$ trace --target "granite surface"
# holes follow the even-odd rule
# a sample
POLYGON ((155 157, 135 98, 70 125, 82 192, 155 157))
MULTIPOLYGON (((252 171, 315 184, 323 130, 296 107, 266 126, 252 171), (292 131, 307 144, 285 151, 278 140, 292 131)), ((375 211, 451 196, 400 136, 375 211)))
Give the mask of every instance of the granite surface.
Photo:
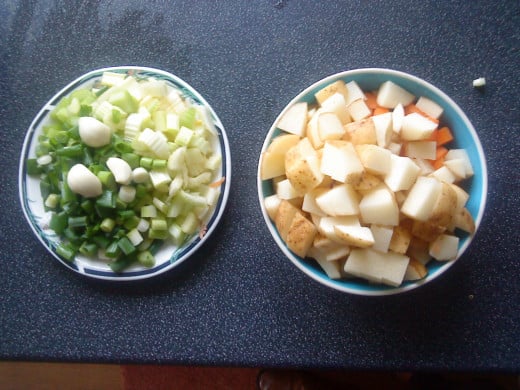
POLYGON ((215 365, 316 367, 341 367, 351 369, 435 369, 520 371, 519 159, 520 103, 520 3, 516 1, 298 1, 294 0, 232 1, 5 1, 0 1, 0 152, 2 211, 0 229, 0 360, 160 363, 215 365), (256 167, 264 136, 281 109, 303 88, 334 72, 362 67, 387 67, 412 73, 438 86, 459 104, 474 124, 486 153, 489 172, 489 189, 486 213, 474 242, 462 258, 441 278, 413 292, 382 298, 364 298, 330 290, 307 277, 286 259, 271 238, 261 216, 256 189, 256 167), (134 64, 159 68, 174 73, 194 86, 212 105, 225 125, 232 149, 233 183, 227 210, 216 233, 200 252, 179 268, 156 278, 136 283, 116 284, 87 279, 66 269, 50 256, 32 233, 23 216, 18 197, 18 162, 26 129, 43 104, 64 85, 89 70, 109 66, 134 64), (473 79, 483 76, 488 80, 483 92, 470 86, 473 79))

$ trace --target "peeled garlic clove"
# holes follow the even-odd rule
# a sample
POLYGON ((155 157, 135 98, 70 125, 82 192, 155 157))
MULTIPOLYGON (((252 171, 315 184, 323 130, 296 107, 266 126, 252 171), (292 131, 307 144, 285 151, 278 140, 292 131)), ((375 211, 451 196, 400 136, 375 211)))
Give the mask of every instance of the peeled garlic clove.
POLYGON ((80 117, 78 120, 79 134, 82 142, 89 146, 94 147, 99 147, 104 146, 110 143, 111 139, 111 131, 109 127, 103 123, 96 119, 92 117, 80 117))
POLYGON ((102 186, 101 182, 98 177, 82 164, 75 164, 69 171, 67 175, 67 183, 69 187, 73 192, 81 195, 87 198, 95 197, 102 194, 102 186))
POLYGON ((132 170, 129 164, 125 160, 115 157, 110 157, 106 163, 107 166, 114 176, 116 182, 120 184, 126 185, 131 182, 132 174, 132 170))

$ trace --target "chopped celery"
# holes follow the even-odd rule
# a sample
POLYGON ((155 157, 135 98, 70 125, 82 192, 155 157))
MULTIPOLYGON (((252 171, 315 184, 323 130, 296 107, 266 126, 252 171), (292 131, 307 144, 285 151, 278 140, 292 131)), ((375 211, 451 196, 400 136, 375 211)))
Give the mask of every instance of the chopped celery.
POLYGON ((162 244, 162 240, 169 240, 179 247, 191 235, 195 233, 210 209, 218 200, 220 189, 209 186, 221 164, 221 156, 212 149, 215 130, 210 127, 206 110, 183 98, 180 91, 163 81, 119 72, 104 72, 100 85, 76 90, 60 100, 50 115, 50 121, 43 128, 35 148, 35 157, 26 160, 26 174, 38 177, 45 210, 52 212, 49 225, 64 241, 55 249, 65 260, 72 261, 77 253, 87 256, 101 256, 106 259, 114 259, 108 264, 114 272, 120 272, 136 261, 147 268, 155 263, 154 254, 162 244), (102 187, 101 196, 86 198, 72 191, 67 182, 68 171, 78 163, 82 164, 100 180, 102 187), (78 124, 78 118, 87 116, 96 118, 110 128, 112 136, 109 144, 98 147, 89 146, 83 143, 78 124), (133 171, 130 182, 118 183, 106 163, 111 156, 125 160, 133 171))

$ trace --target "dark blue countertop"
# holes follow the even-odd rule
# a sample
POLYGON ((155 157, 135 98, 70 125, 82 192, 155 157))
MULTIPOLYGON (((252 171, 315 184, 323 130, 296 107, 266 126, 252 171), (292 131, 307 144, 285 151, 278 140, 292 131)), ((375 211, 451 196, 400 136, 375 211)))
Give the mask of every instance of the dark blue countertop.
POLYGON ((324 2, 285 0, 203 2, 161 1, 2 1, 0 5, 0 150, 2 213, 0 224, 0 360, 157 363, 256 366, 338 367, 353 369, 428 369, 520 371, 519 157, 520 143, 520 3, 516 1, 328 1, 324 2), (489 187, 487 210, 474 242, 462 258, 441 278, 413 292, 382 298, 365 298, 332 291, 305 276, 285 258, 272 239, 261 217, 256 188, 257 161, 264 137, 279 111, 302 89, 329 74, 361 67, 388 67, 417 75, 439 87, 459 104, 475 126, 487 155, 489 187), (136 283, 116 284, 86 279, 66 269, 49 255, 32 233, 19 205, 17 177, 19 157, 26 129, 43 104, 64 85, 89 70, 109 66, 134 64, 159 68, 174 73, 194 86, 212 104, 227 130, 232 151, 233 183, 227 210, 213 239, 185 264, 160 277, 136 283), (470 85, 477 77, 486 77, 488 83, 482 92, 470 85))

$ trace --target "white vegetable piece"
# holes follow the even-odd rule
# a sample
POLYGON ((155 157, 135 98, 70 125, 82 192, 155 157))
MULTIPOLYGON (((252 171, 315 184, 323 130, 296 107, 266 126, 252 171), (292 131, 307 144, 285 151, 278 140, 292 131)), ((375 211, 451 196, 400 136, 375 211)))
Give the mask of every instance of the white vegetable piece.
POLYGON ((385 186, 381 184, 381 186, 371 191, 364 196, 359 204, 359 208, 361 216, 361 220, 366 224, 372 224, 395 226, 399 224, 399 209, 393 193, 385 186))
POLYGON ((372 224, 370 227, 372 234, 374 238, 374 243, 372 249, 385 253, 389 251, 388 250, 393 233, 393 228, 377 225, 372 224))
POLYGON ((129 164, 124 160, 120 158, 114 157, 110 157, 106 163, 107 166, 114 176, 116 182, 120 184, 126 185, 131 182, 132 174, 132 170, 129 164))
POLYGON ((406 153, 408 157, 413 158, 418 158, 431 160, 435 160, 436 156, 436 141, 411 141, 406 146, 406 153))
POLYGON ((366 98, 365 94, 359 86, 356 81, 351 81, 345 84, 346 87, 348 92, 348 98, 345 103, 346 103, 347 107, 355 101, 360 99, 365 100, 366 98))
POLYGON ((423 112, 429 116, 436 119, 439 119, 443 112, 443 108, 439 105, 431 100, 422 96, 417 100, 416 107, 423 112))
POLYGON ((417 180, 413 187, 411 189, 404 203, 401 208, 401 212, 405 215, 416 220, 424 221, 428 220, 438 198, 442 188, 441 182, 435 178, 420 176, 417 180))
POLYGON ((391 157, 390 171, 385 177, 384 181, 391 190, 395 192, 402 190, 408 190, 414 183, 421 169, 408 157, 403 157, 392 154, 391 157))
POLYGON ((337 115, 331 112, 324 112, 320 113, 317 119, 317 126, 319 134, 319 139, 323 141, 333 139, 337 140, 342 138, 346 131, 337 115))
POLYGON ((465 149, 450 149, 446 155, 445 158, 447 160, 451 160, 460 158, 464 160, 465 167, 466 173, 466 178, 472 176, 474 173, 470 159, 465 149))
POLYGON ((382 147, 386 147, 390 144, 392 135, 392 115, 391 111, 386 113, 374 116, 372 118, 375 128, 377 142, 378 146, 382 147))
POLYGON ((350 184, 343 184, 342 185, 338 185, 328 190, 317 196, 315 200, 320 209, 330 216, 334 216, 357 215, 359 212, 357 194, 350 184))
POLYGON ((342 141, 329 141, 325 143, 323 150, 323 156, 321 162, 321 172, 333 178, 333 179, 343 183, 352 181, 356 178, 360 177, 364 170, 364 169, 353 146, 350 142, 342 141))
POLYGON ((403 105, 400 102, 394 109, 392 112, 392 128, 395 133, 399 134, 401 130, 405 114, 403 105))
POLYGON ((339 118, 343 124, 351 122, 351 118, 347 108, 344 96, 340 93, 336 92, 321 103, 322 111, 325 112, 334 112, 339 118))
POLYGON ((335 242, 344 243, 337 235, 335 231, 335 226, 341 225, 344 226, 361 226, 359 220, 357 216, 342 216, 338 217, 326 217, 320 218, 316 226, 317 226, 319 232, 331 240, 335 242))
POLYGON ((377 105, 388 108, 395 108, 399 103, 405 106, 413 102, 415 96, 396 84, 390 81, 386 81, 380 86, 377 97, 377 105))
POLYGON ((434 242, 430 243, 429 250, 430 255, 437 260, 442 261, 454 260, 457 257, 458 249, 459 237, 445 234, 441 234, 434 242))
POLYGON ((264 205, 268 214, 270 218, 274 221, 276 214, 276 213, 281 202, 281 199, 275 194, 272 195, 265 198, 264 199, 264 205))
POLYGON ((79 134, 82 142, 89 146, 94 147, 99 147, 110 144, 111 139, 111 129, 107 125, 92 117, 79 117, 78 122, 79 134))
POLYGON ((81 195, 87 198, 90 198, 98 196, 102 194, 102 186, 101 182, 98 177, 82 164, 76 164, 71 168, 67 174, 67 183, 69 187, 73 192, 81 195))
POLYGON ((397 287, 402 283, 409 261, 407 256, 390 252, 386 253, 382 253, 369 249, 354 249, 351 252, 344 266, 344 271, 355 276, 361 277, 377 283, 382 283, 397 287))
POLYGON ((276 193, 280 199, 284 199, 286 200, 293 199, 300 196, 300 195, 294 188, 291 183, 288 179, 284 179, 276 184, 276 193))
POLYGON ((135 187, 126 185, 124 185, 120 187, 118 195, 121 201, 128 203, 132 202, 135 199, 136 191, 135 187))
POLYGON ((438 126, 438 124, 428 119, 422 115, 414 112, 405 116, 403 119, 401 131, 401 137, 403 140, 412 141, 424 140, 430 137, 433 132, 438 126))
POLYGON ((358 99, 350 104, 347 108, 349 114, 351 118, 355 121, 359 121, 370 116, 371 115, 371 111, 363 99, 358 99))
POLYGON ((483 77, 481 77, 476 79, 472 82, 474 88, 484 87, 486 84, 486 79, 483 77))
POLYGON ((132 180, 136 183, 145 183, 147 182, 149 178, 149 174, 147 170, 145 168, 141 167, 136 167, 132 172, 132 180))
POLYGON ((308 107, 306 102, 301 102, 295 104, 288 109, 283 115, 278 122, 277 127, 287 132, 300 136, 304 136, 306 127, 307 119, 307 111, 308 107))

